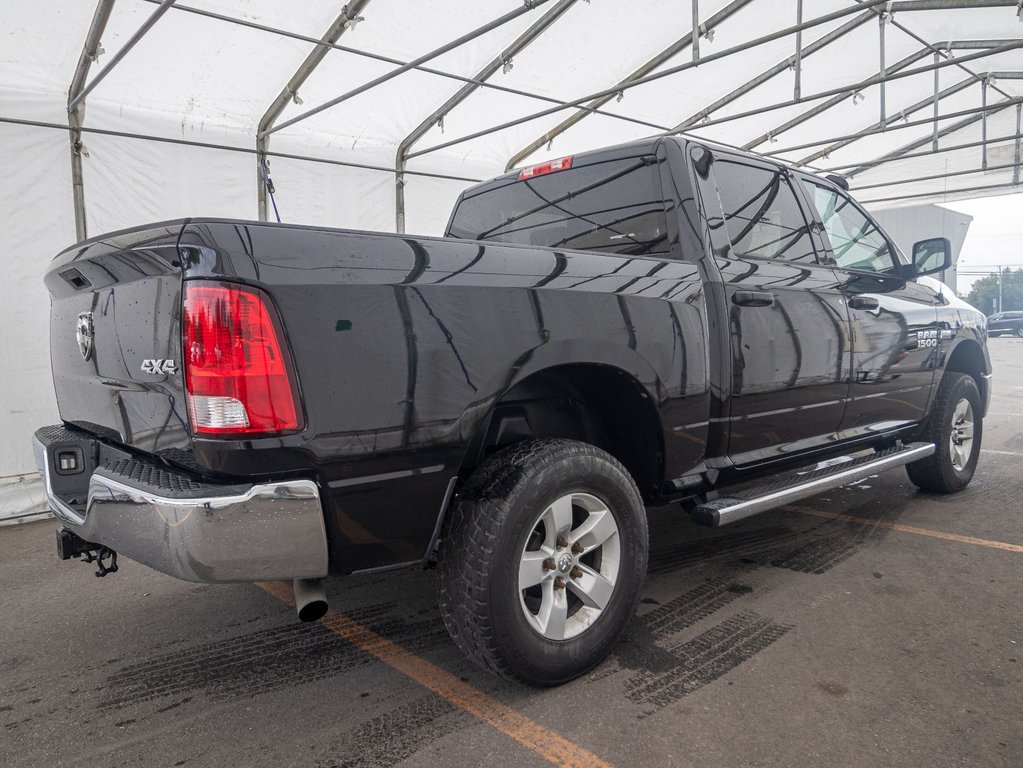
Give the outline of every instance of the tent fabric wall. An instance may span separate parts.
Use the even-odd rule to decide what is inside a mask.
[[[933,44],[940,57],[955,56],[937,75],[941,88],[970,77],[970,86],[940,102],[941,114],[980,107],[986,72],[1023,72],[1020,47],[960,63],[979,49],[944,51],[954,41],[1019,40],[1018,2],[984,2],[957,10],[911,11],[911,4],[821,0],[804,4],[804,22],[832,12],[849,12],[802,31],[804,49],[862,15],[866,21],[803,59],[800,70],[802,101],[793,104],[796,35],[789,33],[715,61],[713,57],[795,24],[795,7],[765,0],[698,0],[701,28],[700,56],[712,58],[693,67],[694,48],[679,43],[692,33],[692,4],[668,0],[645,0],[625,5],[597,0],[570,4],[545,32],[499,67],[488,81],[428,128],[409,156],[404,181],[407,231],[440,234],[456,197],[469,181],[501,174],[510,157],[535,142],[523,164],[653,134],[694,117],[692,135],[754,148],[792,162],[820,153],[814,169],[844,168],[880,207],[1019,190],[1017,173],[1005,168],[983,172],[981,149],[946,152],[867,167],[868,162],[917,142],[930,149],[931,124],[905,125],[932,112],[899,113],[934,92],[934,74],[927,72],[889,82],[886,89],[887,130],[832,149],[833,137],[870,128],[879,119],[880,85],[856,85],[879,72],[879,27],[885,28],[888,63]],[[84,185],[89,232],[95,234],[157,220],[194,215],[255,219],[258,182],[254,139],[260,117],[341,10],[341,0],[192,0],[174,4],[86,99]],[[270,135],[269,151],[310,156],[326,162],[270,156],[281,216],[286,222],[394,231],[396,214],[394,169],[399,142],[554,6],[555,1],[369,0],[361,22],[347,30],[315,69],[279,118],[277,127],[328,101],[396,71],[397,67],[509,13],[509,21],[424,62],[433,72],[409,70]],[[29,437],[35,427],[56,421],[47,350],[47,296],[40,279],[50,258],[75,240],[66,109],[67,91],[97,4],[94,0],[7,0],[0,11],[6,33],[0,55],[0,252],[5,260],[0,342],[3,407],[0,411],[0,478],[33,471]],[[152,0],[117,0],[102,39],[104,52],[90,70],[95,78],[158,7]],[[551,106],[603,90],[613,95],[599,109],[548,142],[543,135],[579,109]],[[941,147],[981,140],[983,123],[941,118]],[[619,82],[672,44],[678,50],[651,70],[657,80],[613,93]],[[816,94],[838,87],[841,98],[819,115],[763,140],[764,133],[829,100]],[[1009,76],[987,85],[988,103],[1023,99],[1023,80]],[[993,139],[1017,133],[1016,111],[1008,107],[988,116],[986,136]],[[989,149],[989,165],[1011,163],[1016,142],[1008,139]],[[526,116],[528,120],[438,149],[448,142]],[[764,73],[777,72],[736,98],[729,97]],[[94,129],[144,135],[150,139],[98,134]],[[205,142],[222,148],[202,148],[173,142]],[[928,173],[944,178],[904,183]],[[883,25],[872,14],[892,9]],[[927,48],[915,67],[933,61]],[[242,24],[200,14],[222,14]],[[283,28],[285,35],[252,26]],[[377,170],[335,164],[368,164]]]
[[[24,473],[35,469],[28,439],[36,428],[58,421],[51,378],[48,349],[48,295],[42,283],[42,270],[48,259],[75,240],[67,136],[63,133],[0,124],[0,169],[4,169],[4,180],[0,187],[0,251],[3,261],[3,298],[0,302],[0,388],[3,405],[0,411],[0,477]]]

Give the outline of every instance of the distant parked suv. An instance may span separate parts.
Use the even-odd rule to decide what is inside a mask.
[[[994,337],[1005,334],[1009,334],[1023,338],[1023,311],[1011,311],[1007,312],[1003,312],[992,315],[988,319],[988,335]]]

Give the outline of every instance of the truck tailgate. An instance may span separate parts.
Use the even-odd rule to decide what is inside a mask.
[[[53,377],[61,419],[92,433],[147,452],[172,454],[190,446],[181,369],[181,304],[182,270],[176,243],[184,222],[170,222],[117,233],[78,245],[54,258],[44,280],[51,295],[50,348]]]

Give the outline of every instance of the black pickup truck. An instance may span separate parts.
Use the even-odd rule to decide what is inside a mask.
[[[55,257],[44,280],[51,294],[51,362],[62,423],[36,432],[35,451],[58,529],[58,554],[98,562],[99,574],[116,568],[116,553],[182,579],[206,582],[293,579],[300,618],[316,619],[327,609],[322,579],[398,567],[438,565],[441,610],[448,629],[463,652],[500,674],[535,684],[555,685],[589,670],[610,651],[635,609],[648,562],[645,507],[678,501],[697,523],[719,526],[891,467],[906,465],[911,482],[930,492],[955,492],[969,483],[977,464],[991,381],[984,316],[926,275],[948,267],[949,244],[941,238],[917,243],[908,259],[846,193],[843,179],[814,176],[749,153],[686,138],[659,138],[563,158],[482,182],[461,194],[443,238],[193,218],[126,230],[83,242]]]

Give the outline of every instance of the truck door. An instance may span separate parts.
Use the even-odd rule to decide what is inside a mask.
[[[938,292],[923,282],[900,278],[899,259],[895,248],[874,221],[841,190],[823,181],[801,176],[800,182],[813,209],[817,224],[822,230],[829,260],[834,262],[849,309],[852,362],[852,379],[848,403],[840,430],[845,438],[900,426],[924,419],[935,372],[948,332],[943,333],[937,321]]]
[[[699,183],[712,240],[715,262],[723,281],[727,333],[731,366],[728,430],[728,456],[737,466],[759,463],[834,441],[843,416],[849,376],[848,316],[835,270],[818,260],[809,216],[803,210],[786,169],[748,157],[728,155],[715,149],[707,175]]]

